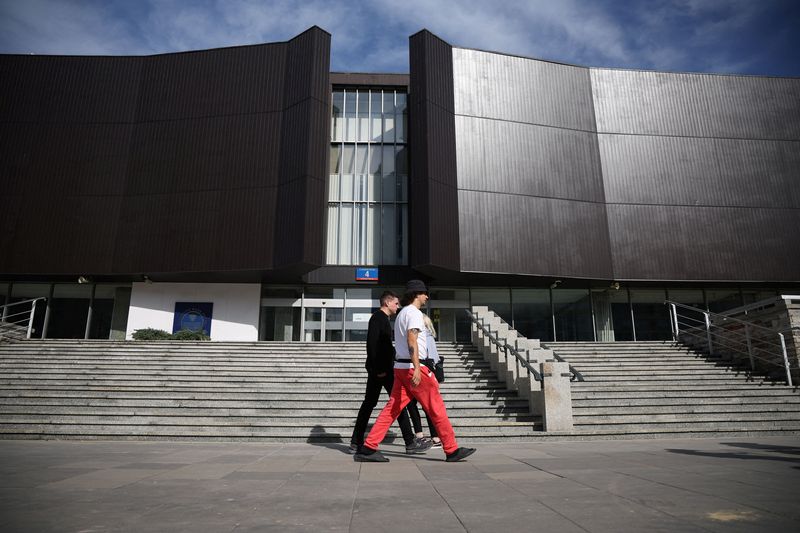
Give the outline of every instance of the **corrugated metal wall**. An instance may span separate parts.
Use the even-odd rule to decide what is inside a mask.
[[[465,271],[604,278],[611,277],[611,265],[601,169],[594,120],[588,69],[457,48],[453,50],[460,227],[461,269]]]
[[[621,280],[800,281],[800,79],[789,79],[589,69],[481,51],[452,48],[452,60],[458,200],[459,266],[460,271]],[[448,93],[451,82],[424,71],[429,94]],[[412,51],[412,82],[421,68],[431,69]],[[437,112],[424,107],[414,121],[431,121]],[[435,157],[440,153],[429,136],[424,157]],[[440,62],[446,62],[447,51],[437,39]],[[449,67],[437,64],[439,77]],[[433,239],[431,228],[425,238]]]
[[[792,79],[623,71],[598,69],[591,72],[610,231],[616,279],[800,281],[800,154],[800,80]]]
[[[115,274],[189,272],[254,271],[323,264],[322,223],[326,169],[329,84],[329,34],[315,27],[288,42],[187,53],[125,58],[0,56],[0,139],[2,192],[0,196],[0,221],[6,231],[0,232],[0,272],[34,274]]]
[[[411,265],[424,271],[428,267],[437,267],[456,271],[460,269],[459,246],[459,212],[456,167],[456,136],[453,97],[452,47],[427,31],[422,31],[410,37],[410,57],[411,69],[409,99],[409,125],[410,171],[409,196],[410,259]]]

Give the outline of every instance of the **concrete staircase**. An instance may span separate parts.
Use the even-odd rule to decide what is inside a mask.
[[[70,341],[50,340],[0,344],[0,439],[189,439],[239,441],[348,441],[363,394],[366,379],[363,343],[252,343]],[[506,390],[472,346],[444,344],[439,348],[445,358],[447,378],[441,389],[458,438],[489,439],[522,439],[541,434],[541,422],[528,414],[527,402]],[[373,415],[373,421],[382,406],[382,401]],[[399,436],[399,427],[391,430]]]
[[[545,343],[549,348],[569,362],[583,374],[585,382],[573,382],[571,390],[575,433],[583,437],[602,438],[629,438],[764,435],[800,434],[800,395],[797,390],[759,378],[749,378],[743,370],[730,367],[724,363],[671,341],[606,343],[574,342]]]

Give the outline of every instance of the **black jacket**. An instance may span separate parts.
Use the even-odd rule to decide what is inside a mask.
[[[392,330],[389,318],[384,312],[379,309],[371,317],[368,325],[367,348],[367,356],[365,367],[369,373],[376,374],[392,372],[394,364],[395,351],[392,341]]]

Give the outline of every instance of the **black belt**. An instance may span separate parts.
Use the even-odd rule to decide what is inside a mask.
[[[410,359],[396,359],[396,362],[403,363],[412,363],[412,360]],[[423,362],[431,359],[430,358],[426,358],[424,359],[420,359],[420,363],[422,364],[426,364]]]

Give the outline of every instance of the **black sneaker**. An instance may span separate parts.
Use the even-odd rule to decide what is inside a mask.
[[[430,441],[419,438],[415,438],[415,440],[410,444],[406,445],[406,454],[421,454],[426,452],[432,447],[432,442]]]
[[[383,455],[380,451],[362,447],[354,456],[354,461],[359,462],[389,462],[389,459]]]
[[[465,459],[474,453],[475,453],[476,449],[472,448],[461,447],[452,453],[446,456],[446,462],[456,462]]]

